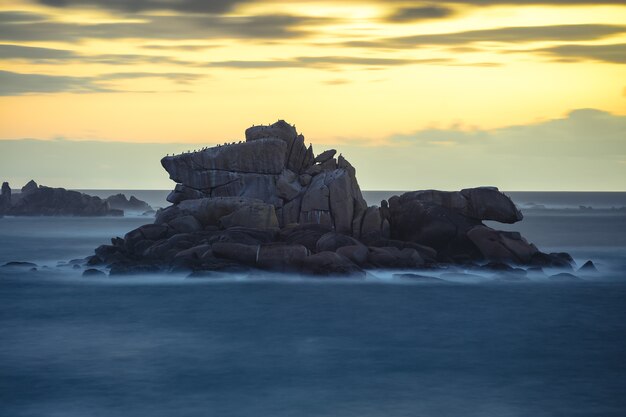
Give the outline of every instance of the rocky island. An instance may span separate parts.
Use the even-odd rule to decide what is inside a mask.
[[[316,155],[293,126],[282,120],[267,126],[253,126],[245,131],[245,140],[163,158],[160,162],[176,185],[167,198],[172,205],[158,211],[154,223],[142,226],[96,249],[88,264],[107,266],[111,275],[163,271],[188,271],[193,274],[254,269],[320,275],[362,275],[364,270],[373,268],[400,269],[436,268],[453,264],[499,269],[517,267],[571,267],[572,259],[567,253],[544,253],[517,233],[496,230],[485,225],[485,220],[514,224],[524,217],[509,197],[492,187],[471,188],[455,192],[428,190],[408,192],[381,202],[381,206],[368,206],[362,195],[354,168],[348,160],[331,149]]]
[[[125,210],[131,210],[148,211],[152,209],[148,204],[131,196],[128,201],[122,193],[104,199],[76,191],[68,190],[64,188],[55,188],[39,185],[32,179],[18,193],[14,194],[8,182],[2,184],[0,196],[0,215],[23,216],[83,216],[87,217],[102,216],[123,216]]]

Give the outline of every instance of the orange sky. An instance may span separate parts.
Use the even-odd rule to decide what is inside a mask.
[[[283,119],[296,124],[310,141],[321,146],[356,147],[370,158],[381,157],[398,147],[397,137],[409,138],[418,146],[423,145],[424,132],[438,131],[451,134],[485,132],[494,137],[515,126],[531,127],[559,120],[571,121],[568,114],[577,109],[595,109],[620,120],[626,115],[626,6],[619,1],[514,1],[482,0],[425,2],[415,1],[277,1],[255,0],[180,1],[136,0],[0,1],[0,140],[20,138],[209,144],[241,138],[246,126]],[[615,143],[614,132],[594,139],[571,134],[570,147],[584,148],[591,139],[613,157],[614,169],[597,175],[610,176],[624,172],[626,149],[623,141]],[[443,149],[439,151],[453,167],[465,153]],[[458,148],[458,142],[441,140],[436,148]],[[537,147],[532,138],[518,141],[515,146]],[[548,163],[558,166],[562,163],[557,152]],[[626,188],[624,179],[612,186]],[[469,149],[480,156],[480,145]]]

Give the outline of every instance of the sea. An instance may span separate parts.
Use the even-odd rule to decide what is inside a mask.
[[[539,273],[521,281],[502,280],[497,274],[432,273],[441,281],[425,282],[393,277],[393,271],[371,271],[364,280],[309,278],[269,274],[237,274],[221,279],[201,279],[169,274],[123,277],[81,277],[82,269],[69,261],[91,255],[95,247],[153,219],[136,212],[124,217],[0,217],[0,265],[13,261],[31,262],[37,266],[0,267],[0,417],[127,417],[246,417],[320,416],[339,417],[626,417],[626,193],[556,192],[509,192],[526,217],[515,225],[488,224],[493,227],[518,231],[545,252],[567,251],[579,266],[591,259],[599,272],[572,272],[579,280],[557,281]],[[104,197],[121,192],[144,200],[154,207],[165,207],[167,191],[141,190],[83,190]],[[400,191],[366,191],[363,195],[372,206]]]

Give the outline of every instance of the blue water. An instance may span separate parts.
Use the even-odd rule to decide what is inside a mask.
[[[498,227],[518,230],[544,250],[570,250],[579,264],[592,258],[601,271],[579,282],[559,283],[538,279],[522,283],[496,282],[487,277],[448,285],[424,284],[391,279],[391,273],[376,272],[364,281],[311,280],[271,276],[235,276],[221,280],[187,279],[183,276],[161,276],[89,279],[63,262],[88,255],[94,247],[147,221],[143,218],[0,218],[0,263],[16,260],[37,262],[37,270],[0,268],[0,416],[108,416],[333,416],[433,417],[626,416],[626,246],[626,214],[612,211],[529,211],[523,223]]]

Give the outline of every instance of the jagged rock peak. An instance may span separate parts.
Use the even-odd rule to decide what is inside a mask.
[[[26,193],[34,191],[38,189],[38,185],[35,181],[31,179],[27,184],[22,187],[21,191],[22,193]]]

